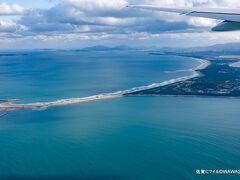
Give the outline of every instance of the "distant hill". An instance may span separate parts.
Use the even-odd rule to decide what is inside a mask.
[[[112,47],[104,46],[92,46],[94,47],[89,47],[77,50],[80,51],[107,51],[122,50],[131,50],[135,49],[128,46],[116,46]]]
[[[182,48],[169,48],[167,47],[156,49],[155,52],[166,53],[180,54],[189,55],[193,53],[201,55],[199,54],[211,55],[215,54],[224,55],[240,55],[240,43],[229,43],[225,44],[218,44],[211,46],[204,47]]]
[[[226,44],[218,44],[210,46],[204,47],[181,48],[171,47],[165,47],[149,46],[145,46],[133,47],[125,45],[115,46],[107,46],[101,45],[89,47],[78,49],[74,49],[70,50],[71,51],[80,51],[84,52],[93,51],[122,51],[133,50],[150,52],[155,53],[197,53],[206,52],[211,53],[221,52],[221,54],[240,54],[240,43],[228,43]],[[56,49],[41,49],[44,51],[56,51]],[[62,50],[65,51],[69,51],[69,50]]]
[[[212,46],[204,47],[189,48],[187,51],[197,52],[202,51],[216,51],[214,52],[222,51],[220,52],[225,51],[240,51],[240,43],[228,43],[226,44],[217,44]]]

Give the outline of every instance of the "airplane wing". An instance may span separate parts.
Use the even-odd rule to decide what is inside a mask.
[[[161,7],[150,5],[132,5],[128,7],[143,9],[159,11],[177,13],[190,16],[208,18],[220,20],[224,20],[224,21],[216,26],[217,27],[212,28],[213,31],[227,31],[240,30],[240,9],[230,9],[224,8],[220,9],[216,9],[204,8],[206,9],[200,8],[177,8]]]

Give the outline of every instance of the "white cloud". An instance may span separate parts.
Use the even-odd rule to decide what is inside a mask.
[[[160,6],[191,7],[202,6],[206,7],[225,6],[227,1],[221,0],[202,0],[198,1],[190,0],[141,0],[136,2],[135,0],[94,0],[56,0],[57,4],[53,7],[47,10],[36,10],[29,13],[18,22],[30,28],[27,28],[32,32],[40,33],[41,32],[58,32],[66,31],[81,32],[82,26],[88,26],[88,31],[92,31],[94,32],[99,31],[111,33],[148,32],[156,34],[157,33],[163,33],[164,31],[168,31],[194,29],[194,27],[210,28],[216,25],[217,21],[204,18],[199,18],[189,17],[182,15],[170,13],[165,13],[149,11],[143,11],[135,9],[126,8],[126,4],[155,4]],[[237,1],[231,0],[230,6],[237,4]],[[107,31],[111,28],[111,32]]]
[[[17,4],[10,4],[4,3],[0,3],[0,15],[23,15],[25,13],[25,9],[21,6]]]
[[[24,26],[19,24],[12,20],[0,20],[0,32],[3,32],[14,33],[27,30],[28,29]]]
[[[150,40],[153,44],[155,40],[159,42],[170,43],[182,41],[187,44],[186,38],[189,43],[204,42],[200,41],[204,37],[205,42],[223,42],[234,41],[240,37],[240,33],[227,33],[222,37],[223,34],[214,33],[210,32],[206,33],[211,27],[215,26],[218,21],[209,19],[192,17],[171,13],[165,13],[125,8],[129,4],[155,4],[160,6],[189,7],[232,7],[230,8],[240,7],[239,0],[151,0],[53,0],[57,3],[52,7],[48,9],[35,9],[27,11],[19,5],[8,5],[5,3],[0,3],[0,15],[12,15],[23,14],[19,20],[0,20],[0,27],[1,37],[14,38],[13,41],[20,41],[20,39],[31,40],[38,42],[55,42],[64,40],[71,42],[86,41],[99,41],[113,43],[113,39],[118,42],[135,41],[141,42]],[[234,34],[235,39],[231,35]]]
[[[60,0],[60,3],[65,5],[72,6],[73,6],[81,10],[86,11],[92,11],[94,14],[94,11],[112,11],[121,10],[121,9],[126,7],[128,3],[126,0]]]
[[[186,20],[187,23],[196,27],[212,27],[217,25],[217,20],[209,19],[205,18],[192,17],[188,18]]]

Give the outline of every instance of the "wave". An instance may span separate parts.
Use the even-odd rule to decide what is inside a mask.
[[[230,63],[229,66],[232,67],[240,68],[240,61],[232,63]]]
[[[23,109],[40,110],[44,110],[50,107],[61,106],[76,104],[84,103],[89,102],[103,100],[118,98],[122,97],[130,93],[132,93],[136,92],[160,87],[179,82],[188,80],[194,78],[198,77],[202,74],[201,73],[197,71],[203,69],[210,65],[210,62],[206,60],[197,59],[201,64],[195,68],[191,69],[192,73],[192,75],[177,78],[161,82],[162,83],[155,83],[150,85],[138,87],[136,87],[129,89],[121,91],[110,93],[101,94],[87,97],[79,98],[75,98],[63,99],[55,101],[49,102],[40,102],[24,104],[20,104],[14,103],[15,99],[13,100],[6,100],[0,101],[0,110],[5,112],[8,111],[18,110]]]
[[[165,73],[171,73],[186,72],[191,72],[201,70],[207,68],[210,64],[210,62],[206,60],[202,59],[199,59],[193,58],[201,64],[199,65],[198,66],[194,68],[184,69],[172,71],[165,71]]]

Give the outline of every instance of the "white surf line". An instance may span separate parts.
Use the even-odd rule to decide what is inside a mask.
[[[201,74],[198,72],[193,72],[193,74],[192,75],[178,78],[169,80],[168,81],[164,81],[160,83],[156,83],[146,86],[138,87],[123,91],[119,91],[125,95],[132,93],[136,93],[135,92],[147,90],[155,88],[161,87],[172,84],[179,82],[185,81],[193,78],[199,77]]]
[[[9,100],[5,102],[0,103],[0,110],[5,111],[9,111],[25,109],[36,110],[42,110],[46,109],[50,107],[63,106],[69,105],[78,104],[89,102],[104,100],[117,98],[122,97],[127,94],[136,92],[150,89],[165,86],[171,84],[188,80],[194,78],[199,77],[201,74],[196,70],[200,70],[205,68],[209,66],[210,64],[211,63],[205,60],[201,60],[202,64],[193,70],[193,74],[188,76],[173,79],[161,82],[162,83],[155,83],[150,85],[132,88],[127,90],[120,91],[112,93],[105,94],[101,94],[82,98],[77,98],[63,99],[55,101],[49,102],[41,102],[25,104],[21,104],[13,103],[15,101]]]
[[[207,68],[207,67],[212,63],[207,60],[195,58],[193,59],[196,60],[201,64],[199,65],[198,66],[194,68],[186,69],[171,71],[165,71],[166,73],[170,73],[185,72],[190,72],[199,70]]]
[[[194,71],[196,71],[204,69],[208,67],[211,63],[210,61],[203,59],[197,59],[201,64],[195,68],[191,69]]]
[[[1,110],[10,111],[24,109],[39,110],[43,110],[49,108],[49,107],[62,106],[68,105],[77,104],[88,102],[103,100],[111,99],[121,97],[122,95],[120,94],[112,93],[110,94],[103,94],[92,96],[81,98],[77,98],[65,99],[49,102],[41,102],[25,104],[21,104],[5,103],[0,103],[0,108]]]
[[[240,61],[238,62],[230,63],[229,66],[232,67],[240,68]]]
[[[118,91],[123,93],[123,95],[126,94],[133,93],[135,92],[147,90],[155,88],[161,87],[172,84],[179,82],[185,81],[187,80],[201,76],[201,73],[197,71],[207,68],[210,64],[212,63],[207,60],[202,59],[198,59],[194,58],[197,60],[200,62],[201,62],[201,64],[195,68],[191,68],[193,69],[187,71],[190,71],[194,74],[187,76],[181,77],[169,80],[161,82],[162,83],[155,83],[150,85],[139,87],[138,87],[123,91]]]

